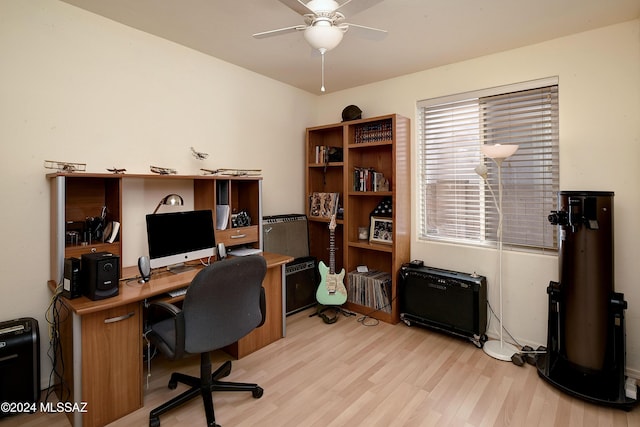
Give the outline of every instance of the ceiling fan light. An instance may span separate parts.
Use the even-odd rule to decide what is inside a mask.
[[[308,43],[314,48],[325,52],[333,49],[341,42],[343,35],[343,31],[339,28],[330,24],[332,23],[319,22],[318,23],[305,29],[304,36]]]
[[[336,1],[332,0],[310,0],[306,5],[307,8],[311,10],[315,13],[326,12],[331,12],[336,10],[340,5]]]

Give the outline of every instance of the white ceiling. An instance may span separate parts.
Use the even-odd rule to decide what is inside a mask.
[[[339,46],[325,55],[325,85],[328,93],[539,42],[633,19],[640,17],[640,0],[384,0],[354,15],[346,15],[346,22],[385,29],[389,32],[382,40],[371,40],[350,28]],[[264,39],[252,38],[253,33],[305,23],[303,18],[277,0],[61,0],[124,24],[172,41],[310,92],[320,95],[321,71],[320,54],[314,54],[300,31]],[[353,0],[354,4],[370,0]]]

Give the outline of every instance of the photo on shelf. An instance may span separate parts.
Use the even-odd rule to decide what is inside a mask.
[[[333,193],[315,192],[311,194],[310,207],[310,217],[321,218],[325,218],[329,219],[333,215],[337,213],[339,193]]]
[[[392,243],[393,229],[393,223],[391,218],[377,217],[371,217],[371,220],[369,236],[369,243],[381,243],[390,244]]]

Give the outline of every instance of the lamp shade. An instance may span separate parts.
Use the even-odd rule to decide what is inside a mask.
[[[312,11],[317,14],[320,12],[331,12],[336,10],[340,5],[336,1],[332,0],[310,0],[305,6]]]
[[[474,169],[476,173],[477,174],[481,177],[486,180],[488,176],[488,169],[485,164],[480,164]]]
[[[304,32],[304,36],[306,40],[313,48],[317,49],[322,53],[330,50],[336,47],[341,41],[343,36],[343,32],[340,28],[333,26],[331,22],[327,20],[317,20],[313,25],[306,28]]]
[[[176,194],[170,194],[163,198],[162,200],[162,204],[167,205],[175,206],[178,205],[183,205],[183,201],[182,197]]]
[[[502,144],[497,144],[493,145],[482,145],[481,150],[484,155],[492,159],[505,159],[513,155],[518,149],[518,145],[510,144],[500,145]]]
[[[169,194],[160,200],[160,201],[153,212],[153,214],[157,213],[158,209],[163,205],[178,206],[182,206],[184,203],[183,199],[180,195],[176,194]]]

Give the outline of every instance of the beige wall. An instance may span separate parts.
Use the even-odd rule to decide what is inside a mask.
[[[0,191],[2,202],[0,213],[0,291],[0,321],[26,316],[37,318],[41,327],[43,388],[51,370],[46,354],[49,339],[44,315],[51,295],[46,288],[49,272],[49,188],[45,176],[44,159],[87,163],[87,171],[103,172],[112,167],[126,168],[128,173],[148,173],[150,165],[173,167],[181,174],[197,174],[200,168],[261,168],[263,172],[263,210],[265,214],[303,213],[304,164],[289,159],[303,159],[304,128],[310,125],[315,109],[315,96],[216,59],[105,19],[56,0],[3,0],[0,5]],[[124,265],[134,265],[138,256],[146,252],[144,220],[130,220],[150,211],[167,191],[152,184],[135,181],[127,182],[124,195],[126,230],[138,238],[126,238]],[[196,161],[190,153],[190,145],[210,155],[204,162]]]
[[[636,378],[640,375],[640,288],[637,275],[638,247],[640,240],[640,48],[640,19],[624,23],[498,54],[487,56],[320,97],[318,101],[318,123],[337,121],[341,108],[352,103],[361,107],[366,117],[395,112],[411,118],[415,127],[416,101],[424,99],[552,76],[559,76],[560,130],[560,190],[599,190],[615,192],[615,290],[624,293],[629,306],[626,312],[627,332],[627,367]],[[519,341],[536,345],[546,344],[547,301],[546,288],[550,280],[558,280],[558,256],[505,252],[503,284],[505,325]],[[490,285],[497,282],[497,257],[495,251],[461,246],[425,242],[417,239],[418,206],[414,195],[411,256],[425,261],[427,265],[486,275]],[[416,157],[412,155],[413,189],[417,188]],[[498,334],[497,322],[491,321],[490,333]],[[490,293],[492,304],[497,310],[497,294]],[[414,154],[417,147],[414,139]]]
[[[108,167],[124,167],[131,173],[146,173],[150,164],[177,168],[180,174],[196,173],[200,167],[239,167],[264,169],[264,214],[303,212],[304,200],[303,140],[305,127],[339,121],[341,109],[354,102],[369,116],[397,112],[415,120],[416,100],[555,75],[560,79],[560,145],[562,190],[615,190],[616,290],[626,293],[628,333],[628,367],[640,377],[640,289],[635,283],[636,242],[640,240],[640,225],[635,221],[640,205],[637,189],[640,175],[640,21],[634,21],[533,46],[463,62],[333,94],[318,97],[53,0],[3,0],[0,5],[0,190],[2,194],[0,268],[1,278],[0,321],[27,315],[39,319],[42,335],[43,382],[51,369],[46,356],[48,338],[44,315],[50,295],[45,286],[49,273],[49,193],[43,163],[45,159],[86,162],[89,171],[102,172]],[[507,252],[505,259],[505,324],[517,338],[527,343],[544,344],[546,333],[546,285],[557,277],[557,257]],[[493,283],[497,265],[495,251],[418,241],[415,220],[413,226],[412,256],[435,266],[485,274]],[[142,182],[133,182],[126,188],[125,205],[132,199],[143,205],[124,212],[132,218],[152,209],[164,190]],[[144,245],[129,238],[127,264],[132,264]],[[204,163],[194,160],[189,153],[190,145],[211,155]],[[299,166],[289,160],[299,158]]]

